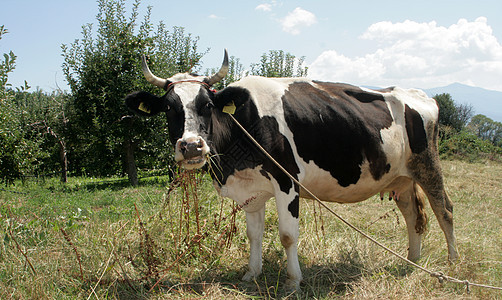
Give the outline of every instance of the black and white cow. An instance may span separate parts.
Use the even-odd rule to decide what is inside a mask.
[[[345,84],[315,81],[303,78],[280,78],[246,77],[218,92],[211,90],[211,86],[223,78],[228,71],[227,51],[220,72],[208,78],[191,74],[178,74],[168,79],[161,79],[152,74],[143,58],[143,71],[147,80],[153,84],[166,90],[162,98],[142,91],[134,93],[125,98],[127,106],[139,115],[150,116],[163,112],[167,114],[170,137],[175,148],[175,160],[186,169],[209,167],[217,190],[222,196],[232,198],[246,211],[247,235],[250,241],[249,270],[242,279],[249,282],[262,272],[262,238],[264,227],[265,202],[274,196],[278,212],[280,239],[287,253],[288,288],[298,288],[302,277],[297,255],[297,245],[299,234],[299,197],[308,197],[302,189],[280,170],[249,140],[224,111],[235,109],[234,116],[267,151],[291,174],[319,198],[325,201],[347,203],[362,201],[379,192],[394,192],[396,202],[406,221],[409,237],[408,259],[419,260],[421,244],[420,238],[426,221],[423,211],[423,191],[427,196],[446,238],[450,261],[458,258],[453,227],[452,204],[445,191],[437,150],[438,124],[438,107],[435,101],[419,90],[394,88],[376,91]]]

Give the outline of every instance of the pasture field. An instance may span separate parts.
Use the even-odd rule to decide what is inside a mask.
[[[231,200],[220,198],[213,189],[207,175],[185,174],[184,179],[170,189],[166,177],[143,179],[138,187],[131,187],[114,181],[96,182],[104,179],[72,178],[65,186],[55,181],[21,183],[0,189],[0,299],[191,299],[195,298],[218,299],[281,298],[286,297],[302,299],[502,299],[502,291],[473,287],[467,292],[465,285],[440,282],[422,271],[414,269],[350,229],[310,200],[303,200],[300,207],[301,229],[299,255],[304,279],[301,292],[289,295],[281,288],[286,279],[285,256],[277,231],[277,216],[273,200],[267,204],[266,225],[263,244],[264,272],[256,282],[244,283],[239,280],[245,273],[249,253],[245,229],[245,213],[236,209]],[[445,238],[428,204],[429,225],[423,241],[421,265],[459,279],[495,286],[502,286],[502,164],[490,162],[476,164],[457,161],[443,161],[443,167],[448,192],[454,203],[454,222],[461,260],[452,266],[448,264]],[[332,209],[391,248],[406,256],[407,238],[404,220],[393,201],[376,196],[357,204],[328,204]]]

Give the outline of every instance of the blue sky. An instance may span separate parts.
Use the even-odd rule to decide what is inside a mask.
[[[344,82],[360,85],[417,87],[424,88],[443,86],[455,82],[502,91],[502,0],[452,1],[448,0],[394,1],[387,0],[373,1],[348,1],[326,0],[292,1],[266,0],[198,1],[142,0],[142,15],[147,6],[152,6],[152,20],[156,25],[161,19],[168,27],[177,26],[185,27],[186,32],[199,37],[199,50],[210,48],[210,52],[204,57],[202,70],[220,66],[224,47],[228,49],[229,54],[239,58],[246,68],[259,61],[261,55],[270,50],[283,50],[298,56],[306,56],[306,63],[309,67],[309,76],[315,79]],[[81,37],[81,26],[87,23],[96,23],[97,3],[91,0],[79,1],[1,0],[0,25],[5,25],[9,32],[0,41],[0,54],[12,50],[18,57],[16,70],[9,76],[12,86],[20,86],[26,79],[31,86],[50,91],[58,87],[67,88],[61,69],[61,44],[69,44]],[[133,1],[128,1],[129,9]]]

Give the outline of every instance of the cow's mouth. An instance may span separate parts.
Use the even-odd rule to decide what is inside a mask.
[[[204,166],[206,162],[206,158],[203,156],[198,156],[192,158],[183,160],[179,162],[180,166],[185,169],[191,170],[192,169],[196,169],[200,168]]]

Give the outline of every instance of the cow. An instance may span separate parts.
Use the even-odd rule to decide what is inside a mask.
[[[322,201],[345,203],[359,202],[379,193],[391,193],[404,217],[409,237],[408,259],[418,261],[421,249],[421,237],[427,220],[423,209],[425,193],[446,239],[449,259],[454,262],[458,257],[453,226],[453,206],[445,190],[437,147],[438,131],[438,105],[421,90],[394,87],[380,90],[372,90],[347,84],[318,81],[305,78],[271,78],[248,76],[217,92],[210,87],[225,77],[228,71],[228,55],[225,49],[223,64],[218,72],[210,77],[181,73],[167,79],[159,78],[150,71],[144,56],[142,62],[143,73],[147,81],[167,91],[161,97],[142,91],[133,93],[124,98],[127,107],[139,115],[149,117],[163,112],[167,115],[169,135],[174,148],[176,162],[184,169],[208,169],[219,195],[233,199],[245,211],[248,237],[250,245],[249,267],[242,279],[247,282],[254,279],[262,272],[262,239],[264,228],[265,203],[274,196],[277,208],[280,239],[287,255],[287,275],[286,288],[298,290],[302,277],[297,252],[299,233],[300,199],[313,197],[282,171],[254,145],[232,119],[230,113],[268,153],[289,173]]]

